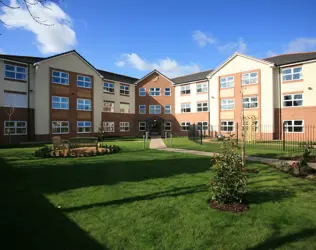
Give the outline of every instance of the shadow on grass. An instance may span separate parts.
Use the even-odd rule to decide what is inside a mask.
[[[260,204],[268,202],[280,202],[285,199],[289,198],[295,195],[296,194],[292,191],[288,191],[275,189],[272,189],[268,190],[250,190],[246,195],[246,200],[247,200],[249,204]]]

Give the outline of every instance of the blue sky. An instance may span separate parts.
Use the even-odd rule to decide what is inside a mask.
[[[62,0],[59,6],[51,5],[51,10],[36,7],[33,9],[36,14],[50,23],[54,23],[53,27],[48,27],[34,23],[26,14],[25,10],[20,9],[18,14],[14,14],[5,8],[0,11],[0,18],[12,26],[6,27],[1,26],[0,50],[9,54],[41,56],[47,56],[74,48],[96,67],[106,70],[138,77],[142,77],[152,69],[156,68],[171,77],[213,68],[217,66],[230,56],[233,52],[237,51],[261,58],[271,55],[283,53],[316,50],[316,2],[312,0],[300,1],[281,0],[277,1],[191,1],[177,1],[173,0],[147,1],[116,0],[110,1],[91,1],[94,4],[86,4],[90,1],[76,0]],[[15,4],[15,0],[7,0]]]

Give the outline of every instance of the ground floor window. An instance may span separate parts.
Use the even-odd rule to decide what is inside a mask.
[[[304,132],[304,121],[302,120],[288,120],[284,121],[284,128],[286,133],[300,133]]]
[[[146,122],[139,122],[139,131],[146,131]]]
[[[68,134],[69,132],[69,122],[67,121],[52,121],[52,133],[55,134]]]
[[[104,131],[107,132],[115,132],[115,123],[113,122],[105,122],[103,123]]]
[[[167,131],[171,131],[171,124],[173,123],[169,122],[165,122],[164,125],[164,130]]]
[[[198,128],[200,130],[208,130],[208,122],[197,122]]]
[[[4,135],[26,135],[27,133],[27,122],[25,121],[5,121],[4,124]]]
[[[191,124],[190,122],[181,122],[181,130],[184,131],[188,131]]]
[[[90,121],[78,121],[77,124],[77,132],[80,133],[91,133],[92,131],[92,122]]]
[[[120,130],[121,132],[125,132],[130,131],[130,123],[128,122],[120,122]]]
[[[234,131],[234,122],[232,121],[221,121],[221,131],[229,132]]]

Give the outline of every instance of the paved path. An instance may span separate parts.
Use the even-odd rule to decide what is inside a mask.
[[[165,149],[167,148],[162,138],[158,137],[156,138],[151,138],[150,143],[150,149]]]

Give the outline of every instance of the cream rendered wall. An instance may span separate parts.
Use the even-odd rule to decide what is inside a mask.
[[[1,108],[4,104],[4,61],[2,60],[0,60],[0,106]]]
[[[36,68],[34,96],[35,96],[35,105],[36,109],[35,114],[35,134],[40,135],[49,134],[50,122],[50,112],[49,105],[50,99],[49,95],[50,83],[50,67],[68,71],[91,75],[94,77],[94,107],[93,105],[94,113],[94,132],[97,132],[99,125],[101,121],[101,114],[103,106],[103,101],[102,97],[103,89],[103,82],[101,78],[98,73],[93,70],[88,64],[83,61],[80,57],[73,53],[51,59],[43,62],[39,64]]]
[[[307,63],[303,64],[302,69],[303,78],[304,80],[300,82],[286,83],[281,83],[281,95],[283,95],[283,93],[294,92],[298,92],[303,91],[303,106],[306,107],[312,106],[316,106],[316,80],[315,76],[316,68],[316,62],[311,62],[313,63]],[[282,103],[282,108],[283,106],[283,101]]]
[[[220,107],[219,106],[218,95],[219,91],[218,82],[218,77],[211,77],[213,78],[209,79],[209,104],[210,116],[209,114],[210,119],[209,124],[213,126],[214,126],[213,130],[217,130],[218,124],[219,126],[219,121],[218,119]]]
[[[185,95],[181,96],[181,86],[188,85],[186,84],[180,85],[176,85],[175,88],[175,113],[181,113],[181,103],[191,103],[191,111],[192,113],[197,112],[197,102],[202,101],[208,101],[208,94],[206,93],[201,94],[197,94],[196,89],[196,83],[191,83],[190,86],[190,91],[191,91],[190,95]],[[200,81],[197,83],[206,83],[209,81]]]

